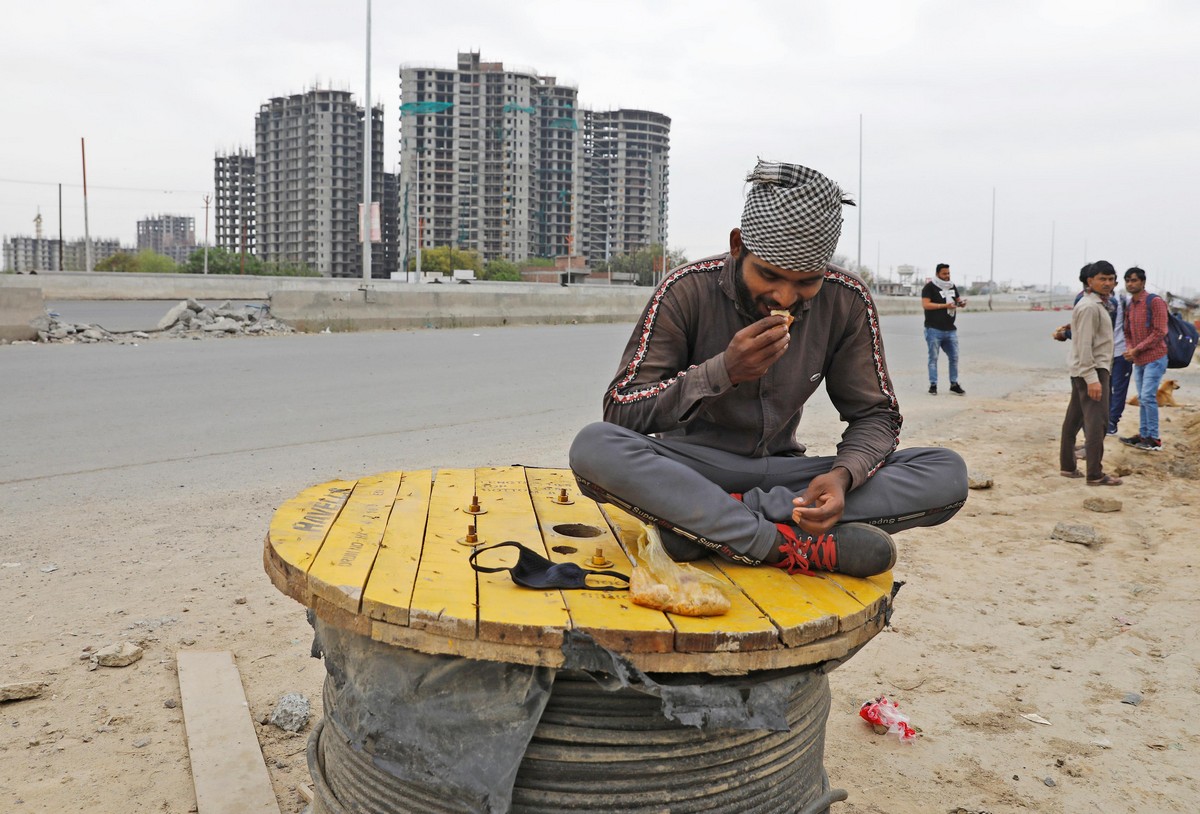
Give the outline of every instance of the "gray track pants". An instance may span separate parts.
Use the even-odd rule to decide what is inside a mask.
[[[794,498],[802,494],[811,479],[832,469],[833,457],[780,456],[751,458],[672,439],[656,439],[605,421],[584,426],[572,444],[569,461],[583,491],[596,500],[614,503],[667,530],[662,536],[669,553],[677,560],[696,559],[714,551],[729,559],[759,565],[776,542],[776,522],[790,522]],[[968,490],[966,465],[954,451],[934,447],[902,449],[892,453],[869,480],[848,494],[842,522],[866,522],[892,532],[946,522],[965,502]],[[741,502],[730,496],[732,492],[743,493]]]

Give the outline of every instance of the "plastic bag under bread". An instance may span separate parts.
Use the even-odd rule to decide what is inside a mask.
[[[655,526],[644,525],[633,554],[635,565],[630,578],[630,596],[635,604],[685,616],[714,616],[727,613],[732,604],[724,592],[720,581],[689,564],[674,562],[666,552]]]

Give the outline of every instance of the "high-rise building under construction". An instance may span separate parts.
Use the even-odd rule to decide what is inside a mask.
[[[477,250],[486,260],[501,258],[517,262],[529,257],[584,256],[595,261],[665,241],[668,192],[669,117],[641,110],[581,111],[577,88],[531,70],[506,68],[501,62],[483,62],[477,52],[459,53],[456,69],[408,66],[401,68],[399,200],[402,254],[410,258],[419,244],[424,249],[442,246]]]
[[[216,155],[214,165],[215,213],[215,246],[234,254],[256,255],[256,216],[255,197],[256,193],[255,158],[252,152],[243,148],[229,153]]]
[[[138,251],[149,250],[168,257],[180,264],[185,263],[192,252],[197,248],[194,217],[178,215],[158,215],[149,217],[137,221],[137,242],[136,247]]]
[[[609,111],[583,111],[583,129],[586,135],[582,165],[586,177],[583,222],[587,230],[582,236],[582,244],[590,258],[605,260],[614,255],[633,253],[647,246],[666,243],[669,182],[669,150],[670,118],[660,113],[643,110],[618,109]]]
[[[348,91],[314,89],[301,94],[274,98],[261,106],[255,122],[256,230],[257,256],[265,262],[306,266],[328,277],[354,277],[362,275],[359,204],[362,199],[364,112]],[[383,164],[383,108],[372,107],[372,200],[379,203],[384,191]],[[382,244],[375,244],[372,254],[372,276],[388,277]]]

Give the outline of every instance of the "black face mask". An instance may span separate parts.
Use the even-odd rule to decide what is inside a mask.
[[[555,563],[536,552],[515,541],[507,541],[477,549],[470,554],[469,561],[472,568],[478,572],[492,573],[508,570],[514,582],[520,586],[536,589],[581,589],[610,591],[627,589],[629,585],[617,586],[590,586],[586,581],[588,576],[603,575],[621,579],[628,583],[629,577],[614,571],[599,571],[587,570],[574,563]],[[479,553],[502,547],[516,547],[519,551],[518,563],[511,567],[489,567],[478,565],[475,560]]]

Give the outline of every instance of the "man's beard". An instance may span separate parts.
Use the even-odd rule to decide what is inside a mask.
[[[736,296],[739,307],[749,316],[753,318],[760,317],[758,305],[743,280],[742,263],[746,253],[745,250],[736,258],[733,273]]]
[[[733,273],[736,297],[739,308],[753,319],[760,319],[766,315],[762,311],[785,310],[791,311],[793,309],[784,309],[775,302],[761,297],[756,299],[751,293],[744,282],[742,264],[747,251],[743,250],[742,254],[736,258]]]

